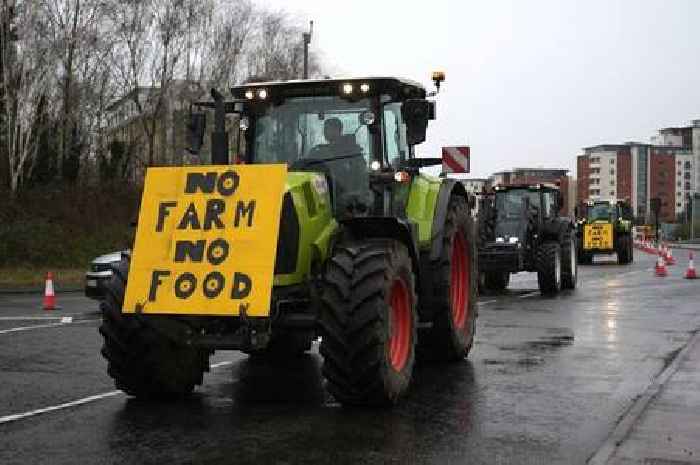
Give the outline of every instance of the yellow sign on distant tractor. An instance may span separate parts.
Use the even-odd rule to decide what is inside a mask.
[[[127,313],[209,315],[230,315],[267,316],[269,312],[281,205],[286,178],[286,165],[152,167],[147,173],[123,310]]]
[[[613,225],[610,223],[594,223],[590,224],[586,224],[584,228],[584,249],[609,250],[613,250]]]

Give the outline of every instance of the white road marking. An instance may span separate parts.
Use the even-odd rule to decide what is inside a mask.
[[[29,417],[82,405],[104,399],[125,394],[120,390],[114,390],[68,402],[56,405],[21,413],[0,417],[0,424],[8,423],[24,419]],[[210,366],[211,369],[232,365],[235,361],[223,361]]]
[[[540,291],[534,291],[518,296],[518,298],[522,299],[532,297],[540,294]]]
[[[47,320],[45,321],[60,320],[66,317],[55,317],[33,316],[4,316],[0,317],[0,321],[20,321]]]
[[[60,322],[47,324],[18,327],[0,330],[0,335],[10,333],[32,330],[37,329],[56,327],[65,326],[69,324],[75,324],[92,322],[100,320],[95,319],[75,321],[73,321],[71,317],[63,317]]]
[[[483,305],[487,305],[498,301],[494,299],[495,300],[479,301],[478,304]]]
[[[224,361],[214,364],[210,365],[210,368],[213,369],[222,367],[226,366],[231,365],[235,362],[233,361]]]
[[[65,403],[30,411],[27,412],[0,417],[0,424],[8,423],[41,414],[64,409],[85,404],[106,398],[115,396],[123,393],[119,390],[115,390],[96,395],[91,396]]]

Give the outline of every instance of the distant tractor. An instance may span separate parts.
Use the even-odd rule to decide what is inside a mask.
[[[561,195],[558,186],[543,184],[531,185],[520,184],[504,186],[497,186],[492,196],[484,198],[480,206],[479,227],[479,268],[482,278],[482,285],[485,290],[502,291],[509,285],[510,274],[524,271],[537,272],[539,290],[544,294],[555,294],[562,289],[575,289],[577,282],[576,242],[574,224],[567,218],[558,216],[561,204]]]
[[[215,109],[214,130],[210,141],[212,165],[148,169],[135,247],[112,267],[113,277],[106,286],[101,331],[109,373],[119,389],[141,398],[184,396],[201,383],[214,350],[242,350],[255,360],[294,357],[305,353],[321,335],[320,350],[328,389],[341,404],[381,405],[395,403],[410,387],[416,356],[445,361],[463,360],[473,345],[477,312],[476,228],[470,213],[475,201],[456,180],[425,175],[420,168],[443,163],[440,158],[416,158],[415,146],[425,141],[427,124],[435,116],[435,104],[421,84],[397,78],[355,78],[253,83],[232,88],[232,100],[225,101],[212,89],[213,101],[198,104]],[[198,154],[204,142],[205,113],[194,113],[190,122],[191,153]],[[229,151],[225,115],[238,123],[238,147]],[[443,73],[433,75],[438,87]]]
[[[617,253],[618,264],[628,264],[632,262],[634,257],[632,215],[632,211],[628,202],[624,201],[591,200],[585,203],[584,207],[576,212],[579,217],[577,223],[578,258],[579,264],[591,264],[595,254],[608,254]]]

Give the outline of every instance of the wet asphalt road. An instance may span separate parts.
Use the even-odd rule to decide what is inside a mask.
[[[637,251],[635,264],[623,267],[609,262],[581,268],[578,290],[543,299],[537,292],[534,274],[515,275],[507,295],[482,296],[476,344],[468,360],[458,364],[419,366],[410,395],[396,408],[389,410],[342,409],[325,393],[320,375],[320,357],[314,353],[295,363],[276,366],[250,363],[244,354],[220,351],[211,359],[215,367],[192,399],[176,404],[139,402],[114,391],[101,356],[96,304],[78,295],[58,295],[62,310],[49,314],[39,310],[39,297],[28,295],[0,296],[0,464],[27,464],[296,463],[466,463],[473,464],[584,463],[600,447],[624,412],[700,326],[700,282],[683,280],[684,259],[663,279],[652,276],[653,258]],[[105,396],[81,405],[60,405],[94,395]],[[72,316],[72,323],[31,318]],[[12,419],[7,416],[25,413],[27,417]],[[43,414],[36,410],[60,406]]]

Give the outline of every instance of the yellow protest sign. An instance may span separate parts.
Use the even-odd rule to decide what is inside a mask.
[[[248,316],[268,316],[269,312],[281,207],[286,175],[286,165],[236,165],[232,166],[199,166],[151,168],[147,171],[123,309],[124,313],[208,315],[239,315],[243,309]]]
[[[594,223],[585,225],[584,230],[584,249],[613,250],[613,239],[612,224],[608,223]]]

